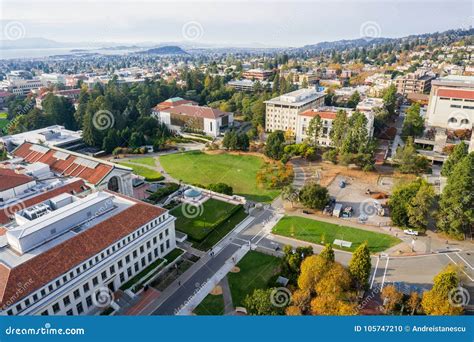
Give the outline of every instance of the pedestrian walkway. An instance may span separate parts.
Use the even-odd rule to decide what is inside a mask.
[[[227,276],[226,276],[221,280],[220,285],[222,289],[222,293],[224,302],[224,315],[233,314],[234,310],[234,306],[233,304],[232,297],[228,280]]]

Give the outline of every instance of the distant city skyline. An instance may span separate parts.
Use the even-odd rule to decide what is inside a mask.
[[[62,42],[89,42],[94,43],[107,42],[126,43],[155,42],[187,42],[198,45],[209,44],[228,46],[301,46],[326,41],[359,38],[363,36],[378,37],[396,37],[468,27],[473,24],[474,16],[473,1],[458,0],[447,2],[423,0],[419,1],[361,1],[357,0],[331,1],[272,2],[266,1],[222,1],[218,3],[206,1],[176,1],[172,2],[140,0],[136,1],[117,0],[81,1],[59,1],[3,0],[1,7],[1,39],[42,37]]]

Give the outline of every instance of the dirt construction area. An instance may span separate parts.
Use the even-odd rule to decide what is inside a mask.
[[[353,209],[351,218],[345,219],[361,223],[378,226],[383,226],[390,225],[390,218],[388,215],[388,209],[385,209],[385,215],[381,217],[378,209],[384,208],[393,187],[400,182],[407,181],[413,177],[394,173],[389,169],[382,169],[375,172],[365,172],[343,166],[324,163],[317,163],[304,166],[306,179],[318,180],[320,185],[327,187],[330,195],[336,200],[336,203],[341,203],[343,208],[350,206]],[[362,221],[358,220],[362,217]]]

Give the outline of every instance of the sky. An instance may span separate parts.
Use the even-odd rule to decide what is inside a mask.
[[[1,39],[32,37],[41,37],[63,42],[111,42],[126,43],[147,42],[179,42],[186,41],[193,44],[210,44],[244,46],[299,46],[326,41],[358,38],[362,36],[377,37],[402,37],[412,34],[425,33],[474,26],[474,1],[456,0],[381,1],[371,0],[281,1],[232,1],[222,0],[218,2],[205,1],[113,0],[2,0],[0,6]]]

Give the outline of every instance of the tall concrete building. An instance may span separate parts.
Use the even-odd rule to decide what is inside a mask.
[[[324,100],[325,94],[317,91],[311,87],[294,91],[280,96],[267,101],[265,101],[266,107],[266,123],[265,130],[271,132],[278,130],[286,131],[289,130],[296,132],[297,128],[297,122],[298,114],[310,108],[315,108],[324,105]]]

